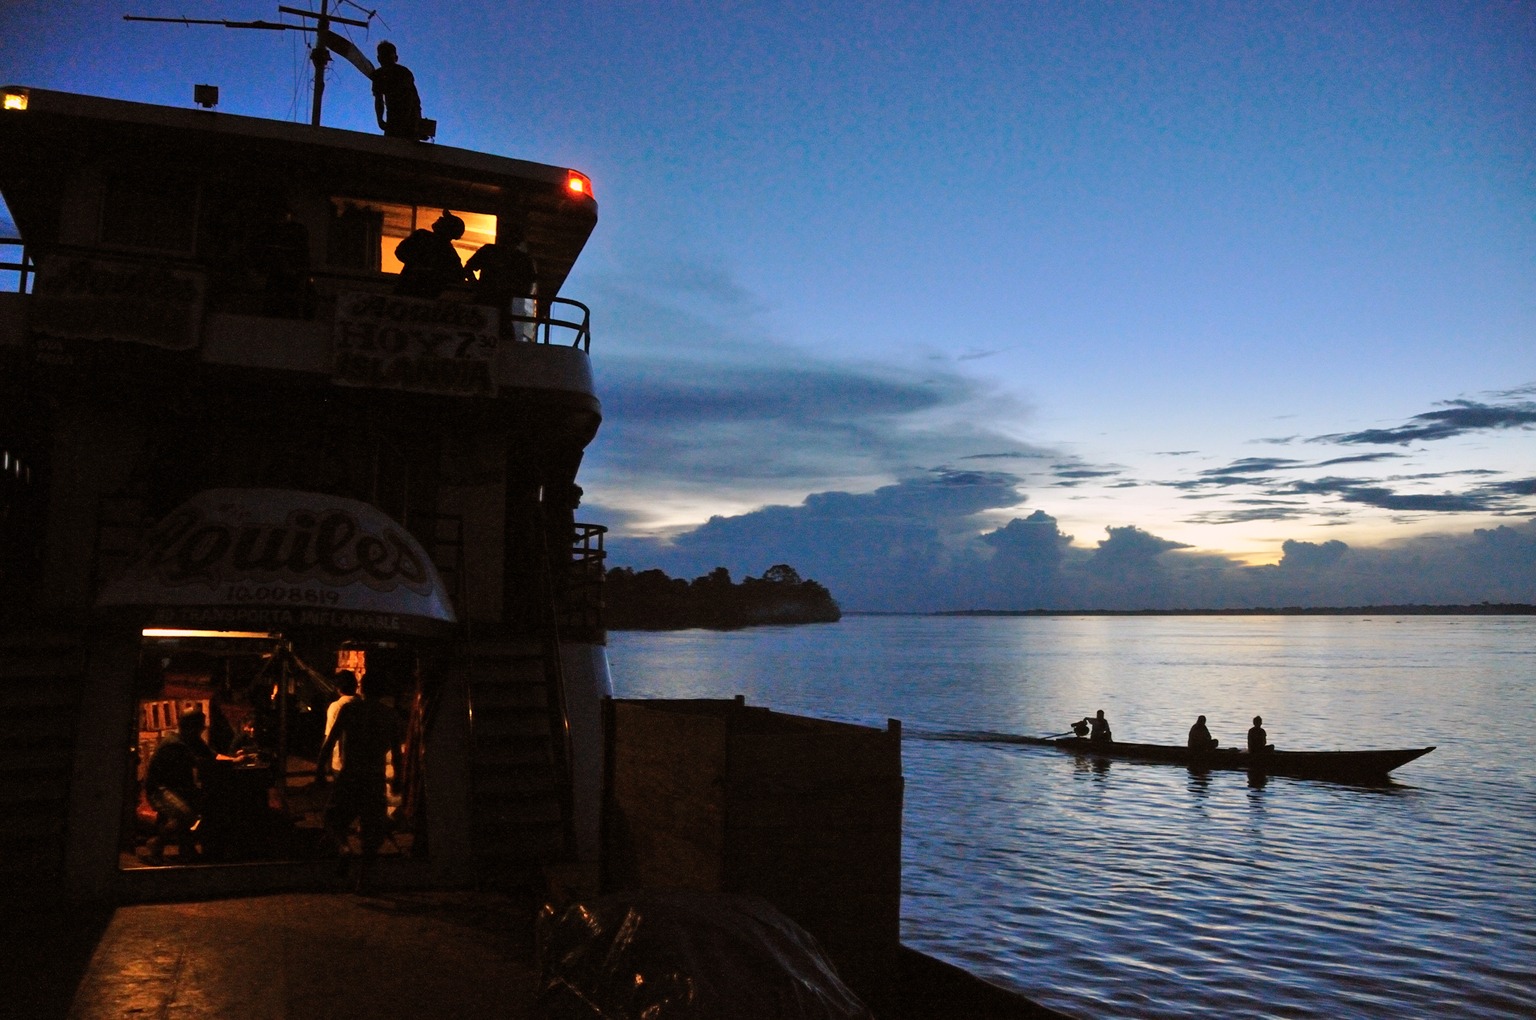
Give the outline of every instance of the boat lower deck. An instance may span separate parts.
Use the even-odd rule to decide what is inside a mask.
[[[374,1018],[379,1016],[454,1017],[458,1020],[544,1018],[533,937],[535,897],[463,891],[393,891],[374,895],[294,893],[188,902],[126,905],[109,912],[30,911],[19,916],[0,976],[8,989],[5,1015],[78,1020],[114,1020],[126,1016],[173,1016],[190,1020],[267,1020],[272,1017]],[[983,1020],[1063,1020],[1060,1015],[915,951],[903,951],[898,1020],[932,1020],[960,1016]]]

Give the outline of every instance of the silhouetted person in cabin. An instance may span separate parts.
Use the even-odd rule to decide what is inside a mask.
[[[396,246],[395,255],[403,265],[394,291],[397,295],[436,299],[445,288],[465,281],[467,277],[461,258],[452,242],[462,237],[465,230],[464,221],[445,209],[430,230],[417,229]]]
[[[381,41],[377,47],[378,66],[372,76],[376,115],[379,126],[386,136],[420,140],[421,105],[413,74],[399,62],[396,48],[390,41]]]
[[[1090,731],[1089,742],[1107,744],[1112,742],[1112,736],[1111,729],[1104,712],[1101,708],[1093,718],[1089,719]]]
[[[474,279],[477,299],[480,303],[495,306],[505,317],[508,313],[532,315],[537,314],[532,304],[537,282],[536,265],[522,242],[493,242],[483,246],[473,253],[464,265],[465,271]],[[503,323],[509,327],[505,332],[521,334],[523,323]]]
[[[1247,746],[1250,754],[1258,755],[1274,750],[1274,745],[1267,743],[1267,733],[1262,724],[1262,717],[1256,715],[1253,719],[1253,725],[1247,733]]]
[[[1216,748],[1218,744],[1218,740],[1212,737],[1207,727],[1205,715],[1200,715],[1189,730],[1187,745],[1190,749],[1199,750],[1210,750]]]

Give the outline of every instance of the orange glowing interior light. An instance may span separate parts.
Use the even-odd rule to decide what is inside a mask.
[[[568,171],[566,188],[572,196],[592,198],[592,187],[590,179],[585,175],[575,171]]]
[[[26,92],[21,90],[6,90],[3,94],[3,99],[0,99],[0,106],[5,110],[12,110],[23,111],[27,109],[28,103],[28,96]]]

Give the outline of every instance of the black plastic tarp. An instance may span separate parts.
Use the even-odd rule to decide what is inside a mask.
[[[650,890],[612,895],[573,904],[558,912],[548,906],[540,916],[538,933],[544,1006],[555,1020],[856,1020],[873,1020],[873,1015],[842,981],[811,935],[765,900],[751,896],[672,890]]]

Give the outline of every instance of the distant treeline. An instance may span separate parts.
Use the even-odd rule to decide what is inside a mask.
[[[673,629],[694,628],[731,629],[757,625],[835,622],[841,618],[841,610],[829,591],[816,581],[801,578],[795,568],[781,564],[769,568],[761,578],[745,577],[739,585],[732,582],[728,569],[721,567],[691,581],[671,578],[658,568],[637,572],[628,567],[617,567],[607,571],[604,596],[606,625],[610,629]]]
[[[1163,616],[1308,615],[1536,615],[1536,604],[1484,603],[1462,605],[1383,605],[1348,607],[1285,607],[1281,608],[1114,610],[962,610],[933,613],[942,616]]]

